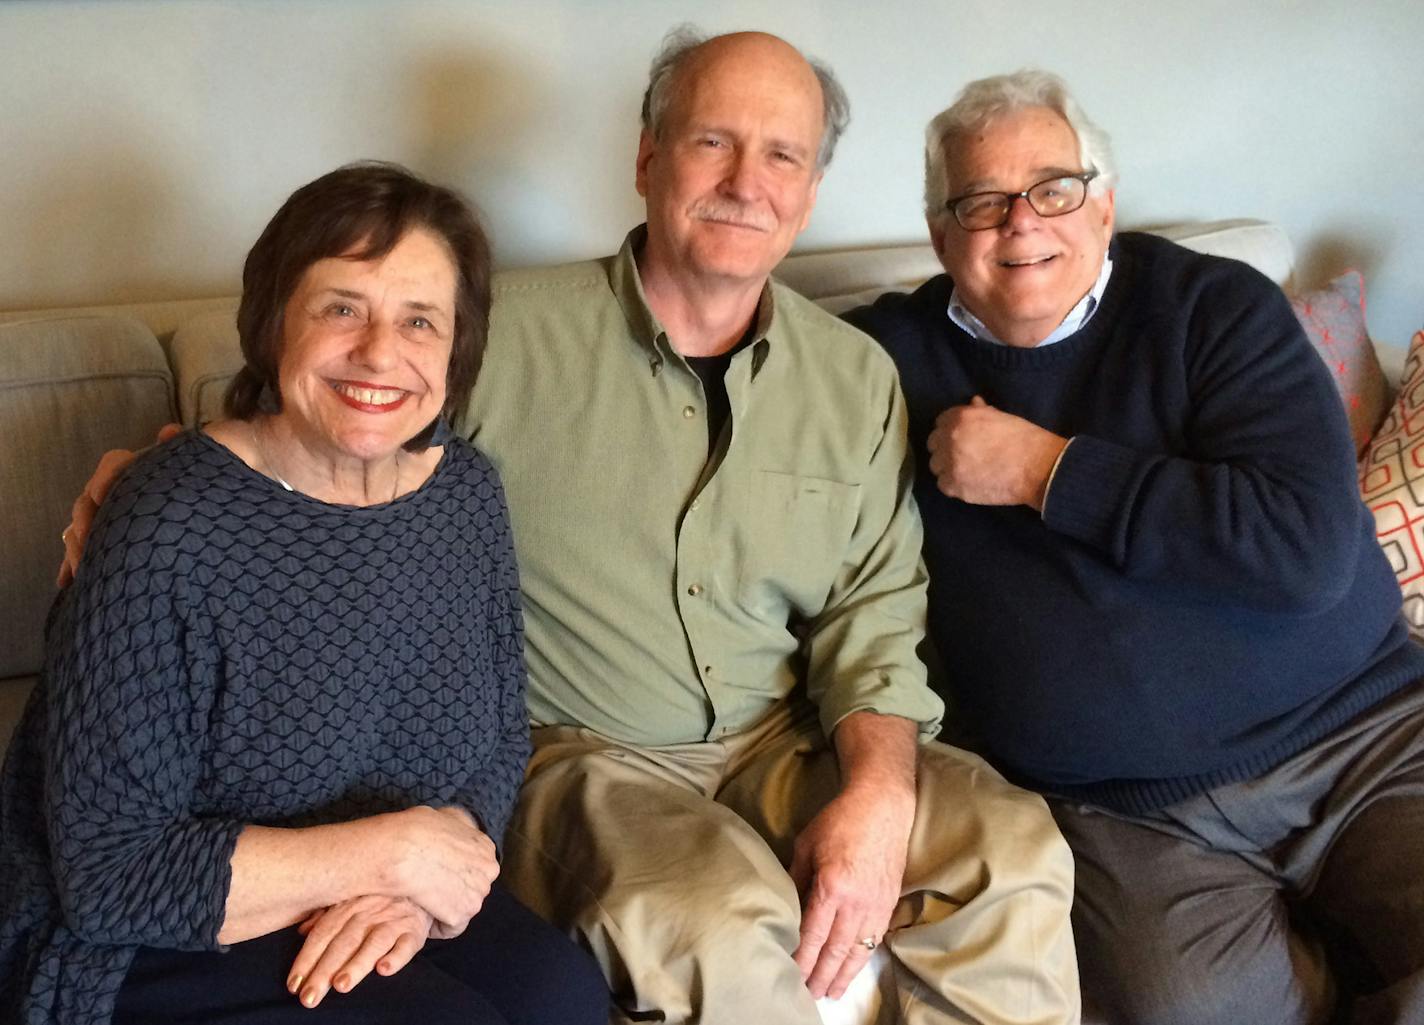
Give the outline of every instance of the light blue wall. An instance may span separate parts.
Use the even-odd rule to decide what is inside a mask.
[[[1064,73],[1092,114],[1112,132],[1124,175],[1118,198],[1120,225],[1252,216],[1279,221],[1295,240],[1303,282],[1314,284],[1351,265],[1366,273],[1372,332],[1400,345],[1424,322],[1424,65],[1424,2],[1377,0],[1347,5],[1329,0],[1199,0],[1191,4],[1128,4],[1115,0],[930,0],[874,5],[858,0],[737,0],[714,4],[658,0],[242,0],[29,0],[0,4],[0,308],[235,292],[242,254],[290,189],[341,162],[366,155],[396,159],[465,188],[486,211],[504,266],[587,256],[611,250],[640,213],[632,182],[636,108],[648,59],[670,23],[691,18],[712,31],[755,26],[782,34],[835,66],[853,97],[854,118],[801,249],[922,240],[919,204],[922,126],[967,79],[1032,63]]]

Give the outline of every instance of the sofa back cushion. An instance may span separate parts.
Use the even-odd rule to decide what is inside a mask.
[[[1249,219],[1235,219],[1211,222],[1178,224],[1143,229],[1201,253],[1231,258],[1247,263],[1289,291],[1293,284],[1294,272],[1293,248],[1283,229],[1277,224]]]
[[[0,680],[36,674],[42,662],[42,626],[54,593],[54,578],[63,551],[59,534],[69,520],[71,506],[105,450],[120,447],[136,449],[152,444],[158,427],[174,418],[173,383],[164,354],[155,336],[139,321],[118,317],[75,317],[0,324],[0,432],[6,455],[0,463],[0,522],[7,526],[7,542],[0,551]]]
[[[177,385],[176,392],[182,423],[191,426],[223,418],[222,400],[230,380],[243,365],[235,321],[235,308],[204,312],[194,317],[177,329],[167,345]]]

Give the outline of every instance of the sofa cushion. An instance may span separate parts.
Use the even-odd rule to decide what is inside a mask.
[[[943,271],[931,245],[919,244],[793,255],[783,260],[773,272],[779,280],[807,298],[818,300],[834,297],[860,298],[859,292],[869,296],[868,302],[883,292],[912,288]],[[836,299],[828,306],[836,313],[862,303],[856,301],[848,306]]]
[[[1283,229],[1274,223],[1245,219],[1236,219],[1212,222],[1180,224],[1144,229],[1198,252],[1240,260],[1249,264],[1285,288],[1291,285],[1293,274],[1293,248]]]
[[[1388,386],[1367,331],[1365,316],[1363,279],[1357,271],[1349,271],[1322,288],[1292,296],[1291,304],[1311,343],[1330,371],[1348,414],[1357,455],[1362,454],[1385,415],[1389,400]]]
[[[40,668],[43,622],[54,593],[54,578],[63,551],[58,535],[69,519],[70,507],[105,450],[121,447],[136,449],[152,444],[158,427],[174,418],[172,380],[164,355],[154,335],[136,320],[114,317],[78,317],[0,324],[0,437],[4,438],[5,458],[0,464],[0,519],[8,531],[0,567],[0,679],[35,674]]]
[[[229,382],[243,364],[235,322],[235,309],[225,309],[200,313],[179,327],[168,344],[169,353],[176,382],[176,391],[182,423],[190,426],[222,418],[222,398]]]
[[[1407,356],[1397,399],[1386,420],[1370,444],[1360,464],[1362,496],[1376,519],[1378,538],[1395,571],[1404,596],[1404,612],[1413,632],[1424,639],[1424,330],[1414,334]]]
[[[0,323],[6,323],[47,319],[72,319],[79,316],[124,317],[137,320],[148,328],[161,343],[165,343],[181,325],[196,316],[209,311],[235,311],[238,300],[236,296],[200,299],[163,300],[82,307],[60,307],[44,309],[0,311]]]

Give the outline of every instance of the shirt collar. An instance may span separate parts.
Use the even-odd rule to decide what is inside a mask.
[[[1041,348],[1066,338],[1085,327],[1095,312],[1105,291],[1112,269],[1112,259],[1105,253],[1100,273],[1094,285],[1068,313],[1060,325],[1036,346]],[[1006,344],[996,337],[963,303],[956,284],[950,295],[947,312],[950,319],[965,332],[978,339],[1000,345]]]
[[[646,241],[648,227],[644,223],[630,231],[618,253],[613,259],[609,272],[610,286],[636,341],[649,352],[650,359],[659,362],[675,353],[660,322],[648,305],[636,264],[636,256]],[[759,298],[752,348],[762,354],[754,359],[754,368],[759,369],[778,328],[771,282],[769,278]]]

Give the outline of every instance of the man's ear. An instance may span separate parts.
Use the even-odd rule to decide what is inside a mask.
[[[1105,237],[1111,238],[1115,220],[1115,190],[1110,190],[1098,199],[1103,209],[1102,215]]]
[[[810,222],[813,209],[818,196],[819,185],[822,181],[824,172],[817,171],[809,185],[809,193],[807,207],[797,234],[806,229]]]
[[[942,218],[927,218],[927,223],[932,246],[938,258],[943,262],[944,252],[945,233]]]
[[[647,178],[648,166],[655,154],[657,145],[650,132],[645,129],[640,133],[639,146],[635,166],[635,187],[639,195],[646,198],[647,194]]]

